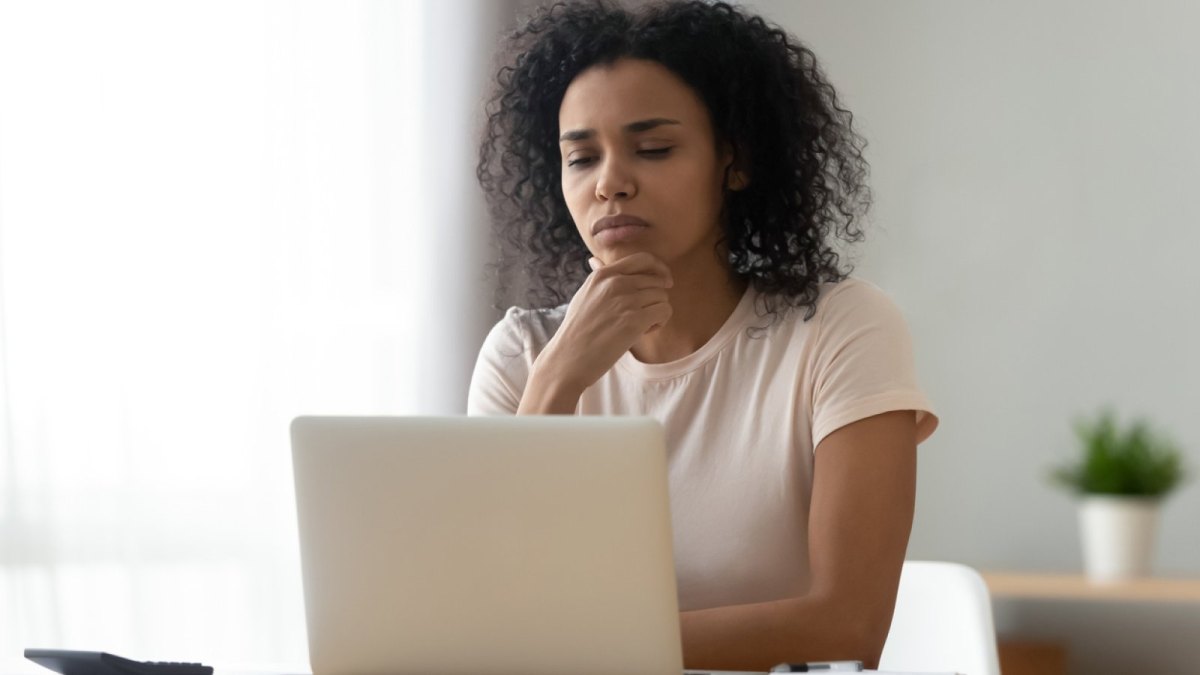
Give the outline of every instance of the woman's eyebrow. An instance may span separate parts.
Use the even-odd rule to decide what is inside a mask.
[[[672,124],[677,125],[682,123],[677,120],[665,118],[652,118],[629,123],[622,128],[627,133],[637,133],[649,130],[664,125]],[[582,129],[567,131],[560,136],[560,142],[584,140],[592,137],[595,133],[595,129]]]

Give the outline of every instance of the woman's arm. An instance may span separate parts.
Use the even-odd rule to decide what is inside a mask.
[[[765,670],[781,662],[846,659],[861,660],[868,669],[876,667],[888,633],[913,516],[916,475],[916,428],[914,411],[895,411],[863,419],[830,433],[816,448],[809,525],[811,588],[805,596],[777,601],[707,609],[680,613],[685,667],[692,669]]]

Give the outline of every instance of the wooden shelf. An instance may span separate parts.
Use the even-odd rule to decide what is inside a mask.
[[[1099,584],[1091,582],[1081,575],[984,572],[983,577],[988,586],[993,598],[1050,599],[1184,603],[1200,603],[1200,579],[1186,578],[1161,578],[1153,577],[1109,584]]]

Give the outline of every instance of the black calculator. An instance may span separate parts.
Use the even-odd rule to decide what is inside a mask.
[[[103,652],[48,649],[25,649],[24,656],[30,660],[63,675],[212,675],[213,667],[198,663],[168,662],[139,662]]]

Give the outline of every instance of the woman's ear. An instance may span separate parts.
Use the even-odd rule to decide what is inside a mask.
[[[743,189],[748,186],[749,182],[748,175],[743,171],[737,170],[732,170],[728,172],[727,187],[732,191],[738,191]]]
[[[725,166],[725,187],[732,191],[739,191],[747,187],[750,182],[749,172],[746,166],[748,154],[743,147],[738,146],[735,153],[733,145],[726,143],[724,147],[725,151],[722,160]]]

